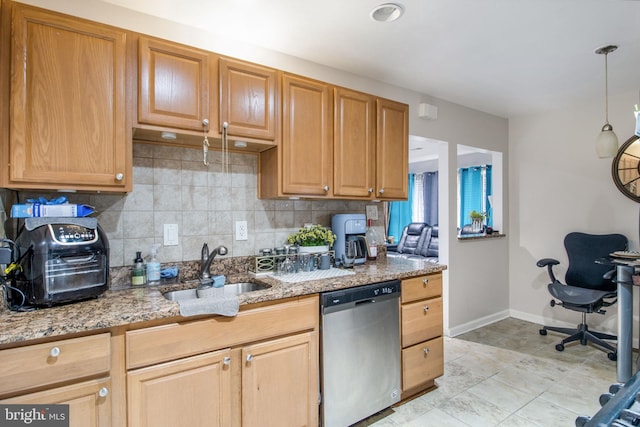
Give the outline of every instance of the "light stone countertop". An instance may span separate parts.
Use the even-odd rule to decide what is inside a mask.
[[[178,318],[175,321],[186,320],[180,314],[178,303],[169,301],[163,297],[162,293],[172,290],[192,288],[197,286],[196,280],[185,283],[151,286],[118,290],[109,290],[96,299],[27,312],[12,312],[4,306],[0,309],[0,346],[7,347],[14,343],[42,338],[109,328],[160,319]],[[245,275],[228,276],[228,284],[243,281],[253,281],[272,285],[268,289],[250,292],[239,295],[239,303],[243,305],[311,294],[356,286],[388,280],[408,278],[445,270],[447,266],[420,261],[385,258],[353,268],[356,274],[347,276],[296,283],[285,283],[273,277],[253,277]]]

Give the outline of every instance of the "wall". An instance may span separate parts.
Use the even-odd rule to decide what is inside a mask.
[[[578,313],[549,306],[550,296],[546,288],[548,281],[545,271],[535,266],[537,259],[551,257],[562,261],[557,276],[563,279],[567,260],[562,241],[567,232],[578,231],[594,233],[621,233],[627,236],[633,249],[638,249],[638,204],[623,196],[616,188],[611,177],[611,159],[598,159],[595,153],[595,140],[604,121],[602,98],[539,115],[512,119],[509,124],[510,144],[509,159],[511,164],[509,182],[513,190],[510,200],[510,307],[514,316],[545,324],[566,322],[573,327],[579,319]],[[638,92],[617,95],[609,97],[609,119],[622,144],[634,131],[633,105],[638,103]],[[607,309],[607,316],[589,316],[594,330],[600,327],[609,331],[616,331],[615,306]]]
[[[444,273],[445,333],[455,326],[457,331],[463,331],[501,316],[508,311],[508,237],[479,243],[459,242],[456,238],[456,189],[457,143],[500,152],[505,154],[503,190],[505,197],[504,217],[508,219],[508,184],[506,180],[508,145],[508,121],[504,119],[396,86],[390,85],[272,51],[236,42],[231,37],[213,36],[209,33],[145,15],[95,0],[71,0],[63,2],[53,2],[46,0],[25,0],[26,3],[164,38],[262,64],[406,103],[410,105],[409,134],[445,141],[439,147],[440,171],[448,171],[439,176],[441,202],[439,208],[441,261],[450,267]],[[425,120],[418,117],[418,105],[425,102],[438,107],[438,120]],[[312,202],[310,212],[325,210],[320,206]],[[509,223],[505,218],[503,229],[508,235]],[[122,257],[127,262],[131,255],[128,251]],[[274,212],[281,209],[276,201]],[[291,214],[295,212],[295,202]]]

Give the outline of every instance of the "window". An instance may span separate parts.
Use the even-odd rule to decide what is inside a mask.
[[[485,225],[491,226],[493,216],[491,211],[492,189],[492,165],[478,165],[458,169],[459,207],[458,228],[462,228],[465,225],[471,222],[470,212],[475,211],[480,212],[486,215]]]

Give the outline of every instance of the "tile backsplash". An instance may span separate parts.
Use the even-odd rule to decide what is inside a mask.
[[[223,244],[231,251],[227,256],[240,256],[255,255],[260,248],[279,246],[284,243],[288,235],[306,223],[317,223],[330,226],[331,214],[348,212],[365,213],[365,206],[371,202],[330,200],[262,200],[257,198],[257,154],[231,153],[228,174],[223,172],[220,151],[209,151],[209,166],[203,165],[201,149],[133,143],[133,192],[124,195],[65,193],[71,203],[85,203],[96,208],[98,220],[108,237],[110,246],[110,266],[115,267],[131,265],[137,250],[147,256],[153,243],[161,244],[158,257],[162,263],[199,260],[203,243],[207,242],[210,248]],[[41,196],[48,198],[59,197],[61,193],[4,190],[1,194],[8,211],[12,203],[23,202],[29,198]],[[179,245],[163,246],[164,224],[178,224]],[[235,221],[247,221],[248,241],[235,241]],[[15,236],[15,219],[6,222],[9,237]],[[379,218],[383,215],[383,205],[379,203]]]

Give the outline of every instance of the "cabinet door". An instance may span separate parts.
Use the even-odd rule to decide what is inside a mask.
[[[139,37],[139,76],[138,99],[138,122],[146,124],[198,131],[203,131],[203,119],[211,120],[209,108],[210,95],[209,90],[210,81],[209,70],[211,53],[171,42],[145,37]]]
[[[0,401],[3,404],[69,404],[69,427],[104,427],[111,426],[111,386],[110,379],[105,379],[88,381],[68,386],[55,388],[41,392],[24,395]]]
[[[328,195],[332,185],[331,177],[332,163],[331,91],[328,84],[290,75],[283,75],[283,125],[282,142],[280,147],[282,159],[282,192],[286,194],[296,194],[320,196]]]
[[[127,375],[128,407],[128,427],[165,427],[184,426],[197,427],[226,426],[230,425],[231,401],[231,389],[230,350],[223,350],[129,371]]]
[[[224,122],[228,123],[228,135],[271,140],[275,140],[276,136],[277,86],[277,71],[273,69],[227,58],[221,58],[219,62],[220,88],[220,131]]]
[[[11,50],[11,68],[9,176],[10,185],[18,187],[124,190],[131,187],[130,143],[126,134],[125,82],[126,32],[113,28],[13,3]]]
[[[334,88],[334,196],[369,198],[373,196],[375,181],[374,169],[376,156],[375,149],[375,121],[374,98],[370,95],[341,88]]]
[[[444,365],[443,338],[439,337],[413,346],[402,350],[402,385],[403,391],[405,391],[431,381],[444,374]]]
[[[376,162],[377,166],[376,171],[376,197],[386,199],[407,199],[408,193],[408,105],[384,99],[378,99],[377,103]]]
[[[243,358],[242,381],[242,425],[247,427],[256,426],[318,426],[318,375],[317,336],[316,332],[309,332],[245,347],[242,351]]]
[[[440,297],[401,305],[402,337],[402,348],[436,337],[441,336],[443,332],[443,323],[442,298]]]

